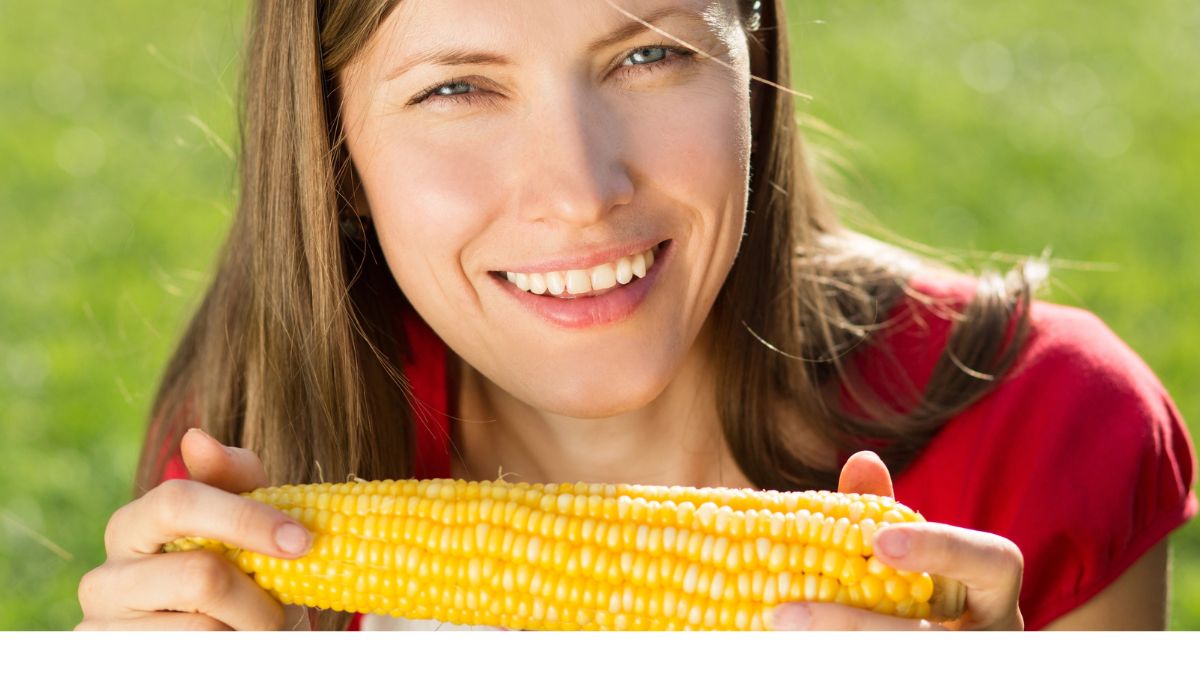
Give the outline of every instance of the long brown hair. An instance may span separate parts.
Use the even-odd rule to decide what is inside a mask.
[[[134,494],[152,488],[163,472],[161,448],[175,448],[186,426],[201,426],[223,441],[259,452],[272,482],[311,482],[322,477],[409,477],[415,442],[411,392],[398,364],[412,356],[394,317],[405,300],[372,236],[344,236],[338,223],[350,210],[354,175],[341,130],[336,74],[358,54],[399,0],[258,0],[250,17],[241,85],[239,204],[212,283],[167,368],[152,409]],[[783,87],[757,86],[746,237],[712,312],[719,366],[719,414],[726,439],[743,473],[762,489],[837,488],[837,467],[789,432],[782,419],[798,416],[824,448],[846,449],[869,437],[894,473],[903,469],[945,422],[986,393],[1016,358],[1026,328],[1030,286],[1020,269],[1006,279],[990,274],[978,276],[978,292],[960,314],[927,386],[898,407],[863,385],[850,356],[875,343],[890,308],[907,295],[911,273],[935,265],[845,229],[822,194],[796,126],[783,0],[762,3],[761,27],[749,36],[760,56],[755,76]],[[320,626],[342,629],[349,616],[324,611]],[[851,414],[838,390],[867,414]],[[750,1],[738,0],[747,19]]]

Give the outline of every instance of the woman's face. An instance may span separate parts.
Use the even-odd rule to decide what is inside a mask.
[[[749,55],[734,0],[403,0],[342,77],[346,140],[390,271],[419,314],[462,359],[508,393],[539,409],[574,417],[601,417],[636,409],[655,399],[675,376],[700,332],[737,253],[745,220],[750,143]],[[690,47],[639,24],[630,15],[642,18]]]

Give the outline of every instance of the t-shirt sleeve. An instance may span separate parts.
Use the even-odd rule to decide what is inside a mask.
[[[1030,337],[1015,368],[994,391],[943,428],[908,475],[897,481],[897,497],[904,502],[907,491],[927,518],[995,533],[1014,541],[1022,551],[1026,565],[1019,604],[1028,629],[1037,630],[1086,603],[1128,569],[1136,560],[1197,512],[1197,499],[1193,486],[1196,464],[1194,447],[1177,409],[1160,382],[1141,359],[1092,313],[1041,302],[1034,304]]]
[[[1177,408],[1148,366],[1095,316],[1080,310],[1047,305],[1038,326],[1039,356],[1030,369],[1026,391],[1036,409],[1030,451],[1021,454],[1029,464],[1028,499],[1042,514],[1053,514],[1054,519],[1038,519],[1034,510],[1024,510],[1029,522],[1028,545],[1037,565],[1022,594],[1029,607],[1028,623],[1039,628],[1086,603],[1128,569],[1139,558],[1197,512],[1197,500],[1193,485],[1196,463],[1194,447]]]

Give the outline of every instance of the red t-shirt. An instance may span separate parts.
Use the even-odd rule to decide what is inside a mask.
[[[1037,630],[1086,603],[1171,532],[1195,515],[1198,505],[1193,483],[1196,467],[1195,450],[1178,410],[1150,368],[1099,319],[1085,310],[1035,301],[1031,311],[1032,328],[1014,369],[988,394],[946,424],[908,468],[893,478],[896,498],[920,512],[929,520],[999,534],[1018,544],[1026,565],[1019,602],[1027,630]],[[950,321],[910,300],[904,311],[912,318],[903,322],[890,343],[920,384],[925,382],[948,337]],[[919,285],[924,293],[965,303],[972,291],[959,282],[925,282]]]
[[[1019,604],[1028,630],[1036,630],[1085,603],[1124,572],[1137,559],[1198,511],[1193,482],[1196,466],[1195,450],[1176,407],[1147,365],[1090,312],[1043,302],[1032,304],[1032,328],[1014,369],[990,392],[943,427],[909,467],[893,477],[896,498],[922,513],[928,520],[995,533],[1010,539],[1022,550],[1025,565]],[[915,384],[922,389],[947,339],[951,320],[917,301],[907,300],[896,310],[897,323],[885,338]],[[417,358],[404,366],[417,397],[432,411],[453,412],[447,390],[446,346],[414,312],[408,311],[403,322]],[[417,478],[450,477],[447,425],[444,417],[430,415],[431,428],[419,423]],[[918,290],[960,306],[968,300],[973,288],[960,281],[923,280]],[[169,462],[163,479],[187,475],[177,455]],[[889,372],[868,355],[863,363],[866,372]],[[358,629],[362,616],[356,615],[349,628]]]

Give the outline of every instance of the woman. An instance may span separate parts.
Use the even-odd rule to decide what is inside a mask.
[[[792,604],[775,616],[775,628],[1163,628],[1168,533],[1195,513],[1194,454],[1177,412],[1145,365],[1088,313],[1031,301],[1031,266],[1006,277],[960,278],[839,227],[814,180],[794,124],[782,3],[729,0],[432,1],[342,0],[311,3],[263,0],[254,11],[245,70],[241,201],[216,277],[164,377],[139,473],[138,498],[115,513],[105,534],[109,559],[81,581],[82,627],[279,628],[314,619],[321,627],[345,628],[350,616],[286,612],[230,564],[207,553],[156,555],[159,545],[179,533],[208,535],[282,557],[301,553],[309,537],[285,516],[233,494],[260,485],[338,476],[495,478],[501,471],[528,482],[589,481],[797,489],[822,488],[895,495],[939,524],[895,528],[896,541],[878,540],[886,562],[948,574],[966,583],[968,617],[950,626],[896,619],[831,604]]]

